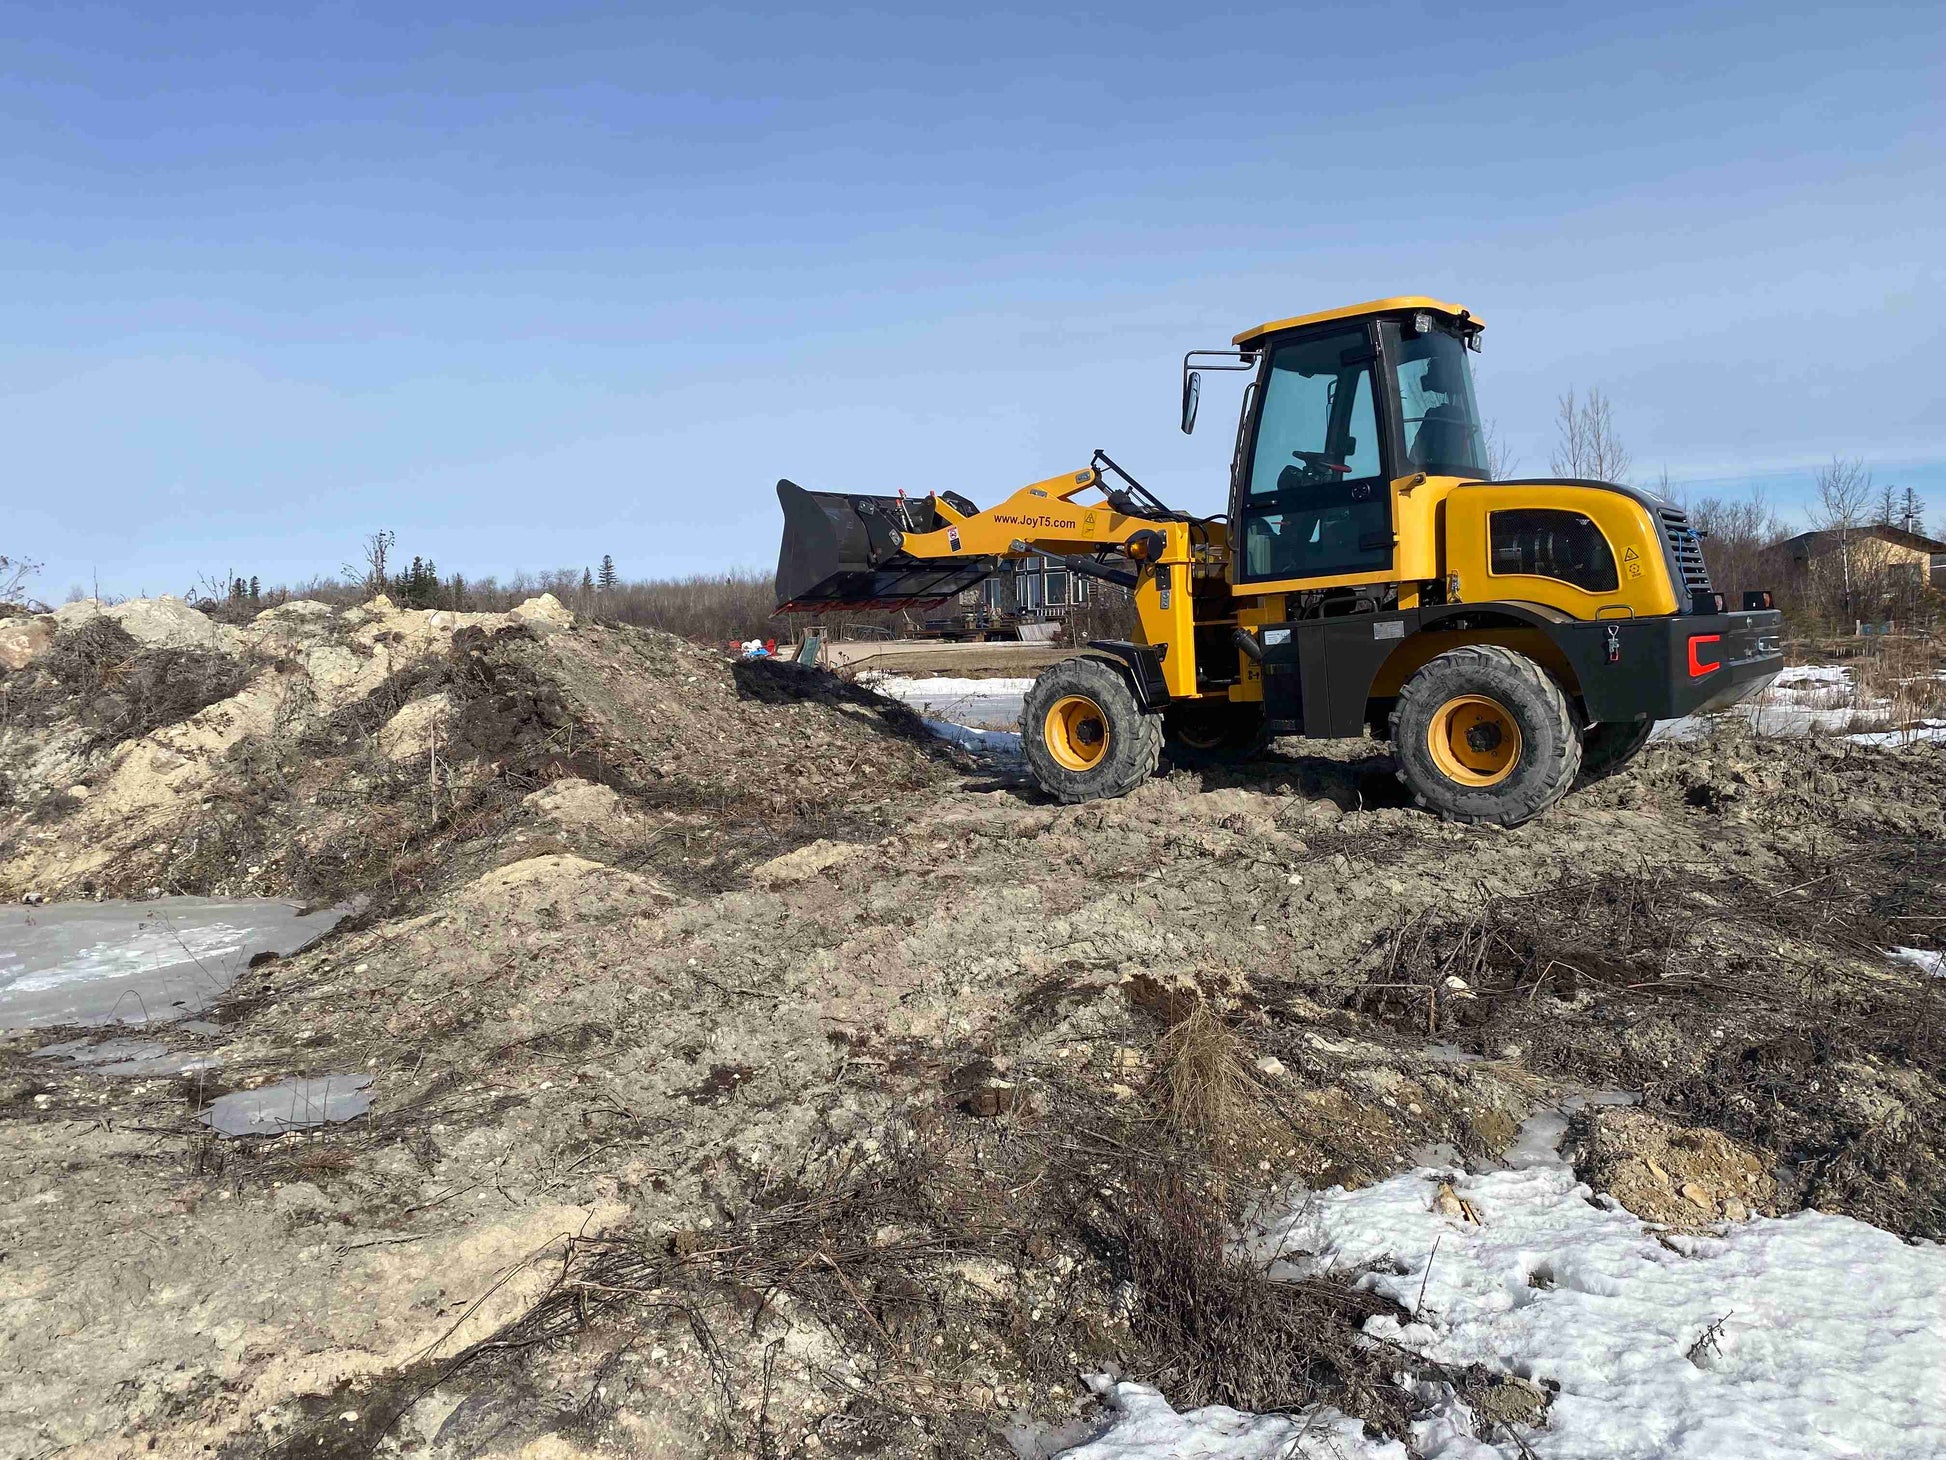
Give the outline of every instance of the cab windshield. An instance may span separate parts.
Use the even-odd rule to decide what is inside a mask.
[[[1487,463],[1467,352],[1462,340],[1437,322],[1427,331],[1415,334],[1410,325],[1400,330],[1393,353],[1409,470],[1479,479],[1487,477]]]

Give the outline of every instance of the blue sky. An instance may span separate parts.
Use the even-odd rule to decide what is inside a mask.
[[[1264,319],[1404,291],[1458,299],[1488,321],[1480,394],[1528,472],[1546,469],[1554,398],[1566,386],[1607,390],[1641,477],[1732,486],[1761,478],[1789,506],[1831,454],[1856,455],[1946,516],[1946,32],[1938,5],[1374,6],[630,12],[482,4],[268,10],[0,6],[0,441],[6,442],[0,552],[44,560],[43,597],[98,580],[105,592],[176,591],[231,570],[278,582],[335,570],[373,527],[468,574],[616,560],[629,576],[774,562],[776,477],[850,490],[952,488],[984,503],[1105,449],[1180,505],[1219,511],[1235,382],[1211,383],[1197,436],[1175,431],[1178,357]]]

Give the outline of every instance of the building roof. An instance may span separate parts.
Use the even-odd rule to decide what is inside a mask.
[[[1919,553],[1946,554],[1946,542],[1886,524],[1866,524],[1849,530],[1852,537],[1874,537]],[[1791,548],[1805,555],[1812,555],[1836,549],[1840,546],[1842,534],[1834,528],[1801,533],[1785,540],[1778,546]]]
[[[1461,306],[1422,296],[1398,296],[1272,321],[1247,330],[1233,337],[1233,344],[1241,346],[1268,335],[1309,325],[1393,311],[1420,310],[1442,314],[1450,318],[1468,320],[1474,327],[1483,327],[1483,322]]]

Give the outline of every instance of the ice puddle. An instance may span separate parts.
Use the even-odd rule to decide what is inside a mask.
[[[191,1018],[207,1010],[258,954],[289,955],[324,936],[352,910],[349,906],[314,911],[277,899],[172,896],[144,902],[91,901],[0,907],[0,1029],[164,1023]]]
[[[1360,1284],[1393,1298],[1417,1319],[1372,1318],[1365,1332],[1446,1364],[1482,1364],[1554,1390],[1544,1429],[1521,1427],[1518,1440],[1481,1441],[1465,1405],[1448,1396],[1413,1430],[1412,1449],[1430,1460],[1651,1460],[1720,1460],[1734,1456],[1936,1457],[1946,1453],[1946,1247],[1908,1243],[1863,1222],[1813,1211],[1728,1225],[1710,1236],[1659,1233],[1578,1181],[1555,1149],[1564,1122],[1544,1115],[1530,1122],[1506,1169],[1473,1174],[1426,1166],[1361,1190],[1306,1194],[1268,1219],[1250,1244],[1275,1277],[1378,1265]],[[1062,1453],[1071,1460],[1295,1460],[1408,1460],[1403,1444],[1365,1439],[1358,1424],[1328,1407],[1310,1414],[1251,1416],[1218,1405],[1180,1414],[1147,1385],[1097,1381],[1114,1417],[1098,1438]],[[1480,1218],[1478,1223],[1434,1209],[1440,1181]]]

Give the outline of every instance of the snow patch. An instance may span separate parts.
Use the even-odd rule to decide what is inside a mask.
[[[885,675],[860,677],[880,693],[906,704],[924,718],[984,729],[1010,731],[1018,726],[1023,710],[1024,697],[1034,682],[1032,678],[1010,677],[984,679],[953,677],[906,678]]]
[[[1907,1242],[1865,1223],[1816,1211],[1740,1223],[1703,1237],[1656,1232],[1608,1198],[1598,1198],[1558,1161],[1476,1175],[1425,1169],[1355,1192],[1336,1190],[1309,1198],[1266,1227],[1260,1244],[1274,1275],[1299,1277],[1330,1268],[1386,1266],[1360,1280],[1419,1316],[1371,1319],[1367,1334],[1451,1364],[1476,1363],[1559,1388],[1544,1428],[1521,1433],[1534,1454],[1559,1460],[1709,1460],[1722,1455],[1923,1457],[1946,1453],[1946,1248]],[[1468,1439],[1445,1413],[1415,1427],[1414,1446],[1428,1457],[1518,1456],[1518,1446]],[[1441,1214],[1432,1201],[1442,1180],[1482,1219],[1478,1224]]]
[[[1703,1236],[1660,1231],[1578,1181],[1554,1148],[1565,1121],[1558,1111],[1529,1119],[1507,1169],[1472,1174],[1428,1166],[1357,1191],[1302,1192],[1263,1222],[1244,1244],[1274,1278],[1299,1279],[1332,1269],[1365,1269],[1360,1285],[1394,1299],[1409,1317],[1376,1316],[1364,1328],[1371,1339],[1453,1365],[1479,1364],[1552,1391],[1545,1423],[1485,1440],[1464,1402],[1415,1383],[1428,1414],[1412,1426],[1410,1453],[1431,1460],[1706,1460],[1731,1455],[1919,1460],[1946,1452],[1946,1247],[1901,1239],[1851,1218],[1816,1212],[1730,1224]],[[1263,1460],[1269,1456],[1401,1460],[1409,1453],[1395,1442],[1366,1439],[1358,1422],[1324,1407],[1308,1415],[1249,1415],[1218,1406],[1178,1414],[1153,1388],[1096,1379],[1112,1417],[1099,1436],[1064,1454],[1079,1460]],[[1629,1101],[1621,1091],[1588,1102]]]
[[[1910,963],[1932,976],[1946,978],[1946,952],[1932,951],[1906,947],[1898,947],[1891,950],[1891,956],[1898,960]]]
[[[1901,729],[1877,732],[1865,732],[1847,735],[1845,739],[1848,743],[1871,746],[1900,746],[1918,743],[1946,743],[1946,721],[1927,719]]]
[[[1089,1378],[1114,1415],[1110,1427],[1097,1438],[1062,1453],[1062,1460],[1301,1460],[1408,1460],[1408,1451],[1398,1441],[1371,1441],[1364,1438],[1362,1423],[1326,1406],[1302,1415],[1250,1415],[1218,1404],[1179,1414],[1156,1389],[1134,1382],[1115,1383],[1100,1375]]]

